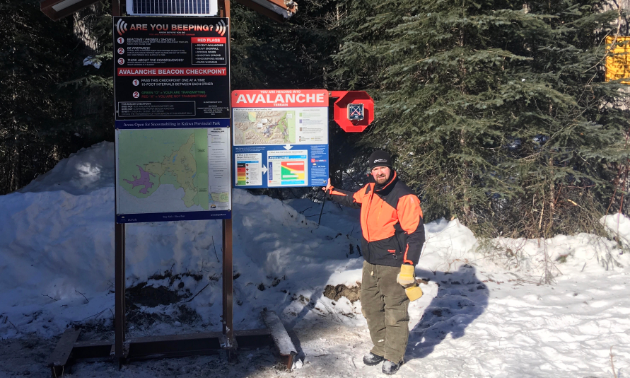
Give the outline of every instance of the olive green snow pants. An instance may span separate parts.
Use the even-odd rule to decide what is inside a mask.
[[[375,355],[382,356],[395,363],[402,361],[405,353],[409,334],[408,325],[409,321],[408,310],[409,302],[404,289],[396,280],[401,268],[381,265],[374,265],[364,261],[362,274],[361,297],[362,312],[367,320],[370,335],[374,346],[371,351]]]

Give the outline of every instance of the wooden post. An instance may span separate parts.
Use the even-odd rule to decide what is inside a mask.
[[[115,226],[115,346],[114,350],[116,359],[120,369],[124,355],[123,347],[125,339],[125,224],[116,223]]]
[[[115,222],[115,333],[114,356],[120,370],[124,356],[125,326],[125,231],[126,233],[125,224],[120,224]],[[120,0],[112,0],[112,16],[120,16]],[[117,205],[115,202],[115,208],[114,215],[115,217]]]
[[[233,243],[232,233],[233,229],[232,222],[232,218],[223,220],[222,228],[223,234],[222,242],[223,248],[223,266],[222,275],[223,293],[222,297],[223,307],[223,322],[224,348],[228,349],[228,354],[237,347],[234,336],[233,315]],[[228,17],[228,42],[230,37],[231,29],[229,17],[230,17],[230,0],[220,0],[220,17]],[[232,146],[232,135],[230,135],[230,151]],[[230,178],[230,183],[229,190],[232,191],[232,181]],[[228,49],[227,54],[229,65],[230,53]],[[229,92],[231,93],[231,82]],[[231,112],[231,104],[230,106],[230,114]],[[231,162],[230,164],[230,172],[231,170]]]
[[[112,16],[121,16],[120,7],[120,0],[112,0]]]
[[[223,333],[227,342],[226,347],[231,349],[234,345],[233,308],[233,266],[232,243],[232,219],[225,219],[223,222],[223,278],[223,294],[222,298],[223,304]]]

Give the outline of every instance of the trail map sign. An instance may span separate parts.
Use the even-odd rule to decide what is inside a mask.
[[[239,90],[232,93],[234,131],[233,136],[234,183],[236,187],[258,188],[319,186],[326,185],[329,171],[328,128],[328,102],[329,96],[327,90]]]
[[[230,181],[229,44],[226,18],[140,17],[114,17],[114,27],[116,134],[116,218],[119,223],[229,218],[231,214]]]

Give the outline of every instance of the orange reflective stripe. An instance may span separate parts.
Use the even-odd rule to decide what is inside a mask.
[[[413,265],[413,263],[412,261],[407,259],[407,254],[409,249],[409,245],[408,244],[404,254],[403,259],[403,263],[405,263]]]
[[[331,189],[330,194],[333,195],[348,196],[344,193],[340,192],[333,189]]]

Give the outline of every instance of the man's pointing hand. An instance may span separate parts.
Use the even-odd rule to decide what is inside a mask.
[[[322,190],[329,194],[331,193],[334,187],[331,184],[330,178],[329,177],[326,187],[322,187]]]

